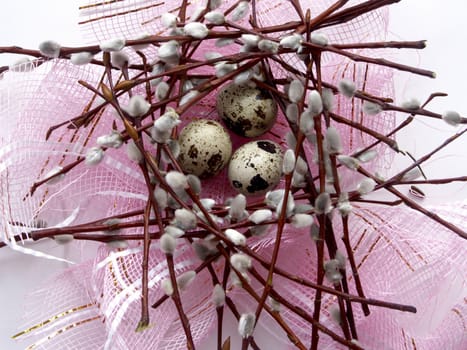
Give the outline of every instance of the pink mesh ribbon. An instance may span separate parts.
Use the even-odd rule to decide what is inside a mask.
[[[88,66],[79,68],[62,59],[45,63],[36,62],[37,67],[30,73],[11,72],[4,74],[1,93],[7,102],[0,112],[0,238],[14,249],[49,258],[55,258],[25,247],[13,238],[28,228],[74,225],[117,214],[123,209],[130,210],[144,207],[147,189],[142,175],[122,150],[107,150],[103,163],[96,167],[79,166],[67,174],[61,182],[40,187],[32,196],[28,195],[31,184],[42,179],[57,165],[65,166],[96,144],[97,137],[108,133],[115,118],[109,107],[88,125],[79,129],[58,128],[46,142],[45,136],[49,127],[80,115],[88,104],[95,106],[100,103],[89,91],[76,82],[81,79],[96,87],[102,75],[101,69]],[[358,206],[350,218],[351,241],[362,282],[369,297],[416,305],[419,312],[415,315],[371,307],[371,316],[364,317],[359,307],[354,306],[359,340],[366,349],[459,349],[467,347],[465,320],[465,248],[456,237],[424,217],[406,208]],[[63,273],[30,296],[25,317],[29,330],[21,337],[41,349],[180,349],[185,347],[185,337],[173,303],[167,302],[149,312],[154,327],[143,332],[134,332],[140,316],[142,247],[136,243],[123,250],[112,250],[103,245],[94,260],[81,263]],[[117,37],[132,39],[143,33],[163,33],[159,19],[163,13],[176,11],[177,1],[130,1],[106,1],[101,6],[85,7],[82,11],[83,30],[94,43]],[[379,96],[393,96],[392,73],[389,69],[354,62],[327,54],[323,61],[324,80],[335,86],[345,76],[356,82],[357,88]],[[202,343],[216,324],[215,308],[210,301],[212,286],[209,274],[205,271],[198,274],[188,292],[182,293],[182,302],[189,318],[195,344]],[[278,264],[280,268],[313,281],[316,275],[315,249],[306,230],[295,230],[287,226]],[[323,29],[331,43],[367,42],[384,39],[387,28],[387,10],[378,10],[341,25],[334,25]],[[383,134],[394,127],[393,113],[382,113],[375,117],[363,115],[361,102],[336,96],[336,112]],[[298,19],[288,2],[273,0],[256,1],[258,21],[265,26]],[[149,262],[149,301],[155,301],[162,297],[161,281],[168,277],[164,256],[153,242]],[[277,278],[278,292],[311,314],[313,309],[314,290]],[[213,198],[220,204],[235,193],[229,188],[225,170],[215,178],[204,181],[202,196]],[[349,127],[337,125],[343,140],[344,154],[349,154],[375,141],[368,135]],[[183,124],[194,118],[216,118],[214,92],[183,116]],[[200,265],[189,244],[179,247],[174,258],[177,275]],[[438,213],[466,229],[467,204],[436,207]],[[281,315],[304,342],[310,343],[309,325],[284,308]],[[339,334],[338,326],[331,320],[330,311],[337,299],[326,294],[323,300],[322,323]],[[288,127],[284,116],[280,114],[276,125],[266,137],[284,145]],[[366,168],[383,171],[393,159],[385,145],[376,148],[380,156]],[[259,255],[269,258],[273,247],[273,235],[252,242]],[[303,7],[309,7],[313,16],[328,8],[334,0],[300,1]],[[240,304],[249,305],[248,296],[238,288],[229,288],[228,295]],[[258,324],[274,335],[283,334],[265,313]],[[341,349],[329,338],[322,334],[319,349]],[[352,173],[345,171],[344,187],[353,188],[357,179]],[[271,66],[276,77],[286,77],[286,73],[278,66]],[[303,70],[300,62],[291,56],[289,64]],[[233,137],[234,148],[245,142],[241,137]],[[200,2],[193,0],[188,8],[190,14]],[[278,336],[283,348],[289,344],[284,336]],[[155,49],[149,48],[144,51],[149,57],[155,54]],[[363,2],[350,0],[346,7]],[[347,270],[348,281],[352,283],[352,272]],[[212,50],[213,46],[206,42],[204,50]],[[222,263],[218,262],[215,268],[222,272]],[[124,49],[132,57],[136,57],[132,50]],[[221,9],[232,5],[228,0]],[[143,233],[135,228],[132,233]]]

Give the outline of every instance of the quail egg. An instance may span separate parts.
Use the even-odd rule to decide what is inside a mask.
[[[268,91],[257,87],[251,87],[243,85],[229,84],[221,90],[217,97],[216,107],[219,115],[230,130],[239,135],[246,137],[256,137],[263,134],[273,127],[277,116],[277,105],[272,96]]]
[[[228,176],[232,187],[242,194],[253,196],[264,194],[275,187],[279,183],[281,176],[283,156],[282,151],[279,145],[269,140],[260,140],[247,143],[236,150],[232,156],[228,170]]]
[[[220,123],[210,120],[196,120],[186,125],[181,132],[179,136],[180,154],[178,158],[180,165],[185,172],[196,175],[202,178],[213,176],[220,172],[227,165],[232,153],[232,143],[229,135]]]

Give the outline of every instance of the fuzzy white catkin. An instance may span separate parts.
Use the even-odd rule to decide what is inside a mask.
[[[164,228],[164,233],[169,235],[175,238],[178,238],[182,237],[185,233],[184,231],[177,227],[175,226],[169,225]]]
[[[230,262],[232,266],[233,267],[237,270],[242,273],[246,272],[247,270],[251,268],[252,264],[251,258],[247,255],[242,253],[234,253],[230,258]]]
[[[62,235],[57,235],[52,238],[57,242],[57,243],[63,245],[61,244],[66,244],[70,242],[74,239],[73,235],[69,234],[60,234]]]
[[[187,181],[190,188],[198,195],[201,193],[202,185],[200,179],[196,175],[192,174],[188,174],[187,177]]]
[[[249,2],[247,1],[242,1],[238,3],[238,4],[234,9],[232,12],[231,17],[232,21],[238,21],[242,19],[248,14],[249,10]]]
[[[305,176],[295,170],[292,177],[292,181],[291,183],[292,187],[298,188],[302,188],[306,186]]]
[[[357,170],[360,165],[359,160],[353,157],[345,155],[338,155],[336,158],[341,164],[345,166],[349,169],[354,171]]]
[[[296,158],[295,156],[295,152],[291,149],[287,149],[285,153],[284,152],[283,163],[283,173],[286,175],[290,174],[294,171],[295,167]]]
[[[271,53],[277,53],[279,48],[279,44],[273,41],[266,39],[262,39],[264,40],[260,40],[258,44],[258,47],[261,51]]]
[[[170,64],[178,64],[179,58],[180,58],[179,45],[177,41],[172,40],[172,41],[167,42],[160,45],[158,52],[158,56],[161,61]]]
[[[186,94],[180,99],[180,106],[184,105],[191,101],[192,100],[197,96],[199,95],[199,92],[197,90],[194,90],[190,91]]]
[[[324,88],[322,91],[322,100],[323,108],[328,111],[332,111],[334,107],[334,94],[332,90],[328,88]]]
[[[152,128],[151,129],[151,137],[155,142],[160,143],[167,143],[170,141],[171,133],[170,131],[162,131],[154,127]]]
[[[353,209],[353,208],[349,200],[348,199],[348,193],[346,192],[342,192],[339,197],[337,208],[342,216],[345,217],[351,213]]]
[[[232,229],[227,229],[225,232],[225,234],[229,240],[230,241],[235,245],[241,246],[245,246],[246,244],[246,238],[243,234],[236,230]]]
[[[241,36],[241,40],[242,40],[244,44],[252,47],[256,47],[261,39],[258,35],[250,34],[242,34]]]
[[[271,208],[275,209],[281,201],[284,195],[284,190],[280,189],[278,190],[270,191],[266,193],[265,198],[265,204],[269,206]]]
[[[70,62],[75,65],[85,65],[91,62],[93,58],[94,57],[92,53],[88,52],[78,52],[80,53],[75,53],[71,54],[70,58]]]
[[[309,135],[313,133],[314,131],[314,126],[313,113],[311,113],[309,109],[307,109],[301,114],[299,123],[299,127],[301,131],[304,135]]]
[[[247,69],[249,70],[246,70],[237,74],[234,79],[234,83],[237,85],[243,85],[249,82],[254,74],[252,70],[251,69]]]
[[[197,220],[196,215],[191,211],[187,209],[183,208],[181,209],[176,209],[175,212],[175,220],[174,222],[176,226],[183,230],[190,230],[195,228],[197,224]]]
[[[166,82],[162,81],[157,85],[156,90],[156,97],[159,101],[163,100],[167,97],[169,90],[169,86]]]
[[[184,33],[196,39],[202,39],[206,37],[208,35],[209,31],[205,24],[204,24],[200,22],[190,22],[192,23],[187,23],[184,27]]]
[[[341,94],[348,98],[352,98],[355,94],[356,90],[357,90],[355,85],[354,82],[348,79],[342,79],[338,84],[338,89]]]
[[[405,101],[401,104],[401,108],[402,107],[409,110],[417,110],[420,108],[421,104],[419,100],[415,98],[411,98],[411,99]]]
[[[226,297],[225,292],[223,288],[220,284],[216,284],[213,289],[212,296],[212,301],[216,308],[218,308],[222,307],[225,303],[225,299]]]
[[[329,312],[333,321],[340,325],[341,322],[341,315],[339,307],[336,305],[334,305],[330,307]]]
[[[280,312],[281,310],[281,304],[275,299],[271,297],[268,297],[268,301],[270,306],[272,310],[272,311],[276,312]]]
[[[224,0],[209,0],[209,7],[212,11],[213,10],[218,8],[223,4]]]
[[[183,292],[187,290],[189,286],[194,280],[196,276],[196,272],[192,270],[183,273],[179,276],[178,276],[176,280],[178,289]]]
[[[328,38],[325,34],[317,32],[313,32],[315,33],[311,33],[310,38],[311,43],[322,46],[327,46],[328,44]]]
[[[114,249],[124,249],[128,248],[129,245],[127,241],[125,240],[114,240],[106,243],[109,248]]]
[[[308,169],[308,165],[305,160],[301,157],[299,156],[297,159],[295,170],[299,173],[303,175],[306,174],[306,173]]]
[[[211,210],[216,203],[216,201],[214,199],[210,198],[204,198],[200,199],[200,201],[201,205],[207,210]]]
[[[168,195],[166,191],[160,187],[157,187],[154,191],[154,196],[156,201],[158,205],[160,210],[164,210],[167,207],[168,203]]]
[[[455,111],[445,111],[447,112],[443,113],[442,118],[446,123],[453,126],[457,126],[459,125],[461,121],[461,117],[459,113]]]
[[[211,11],[207,13],[206,12],[205,18],[207,21],[213,24],[217,25],[221,25],[225,22],[225,18],[223,14],[223,13],[216,11]]]
[[[329,154],[336,154],[341,153],[343,149],[342,147],[342,143],[340,135],[337,129],[336,128],[331,126],[326,131],[326,138]]]
[[[164,64],[158,63],[154,65],[151,74],[151,76],[154,76],[161,75],[165,70]],[[163,79],[163,77],[161,76],[150,80],[150,84],[153,86],[157,86]]]
[[[256,319],[255,314],[251,313],[245,313],[240,316],[240,317],[238,325],[238,329],[239,333],[242,337],[243,338],[247,338],[252,335],[254,330]]]
[[[177,22],[177,17],[175,14],[169,13],[164,13],[163,15],[162,13],[161,20],[162,26],[166,28],[172,28],[176,26]]]
[[[242,220],[245,216],[245,211],[247,200],[246,202],[246,197],[242,194],[238,194],[238,195],[234,197],[230,205],[229,212],[230,217],[235,220]]]
[[[286,210],[286,217],[290,217],[293,213],[295,207],[295,203],[293,195],[291,191],[289,191],[289,193],[287,197]],[[279,202],[276,209],[276,215],[279,216],[281,215],[283,208],[282,209],[285,195],[284,197],[283,195]]]
[[[314,221],[313,217],[308,214],[298,213],[291,217],[291,224],[296,228],[302,228],[310,226]]]
[[[256,224],[259,224],[272,218],[272,211],[268,209],[258,209],[250,215],[248,219],[252,222]]]
[[[303,40],[302,36],[298,34],[292,34],[294,35],[289,35],[284,37],[280,40],[279,45],[285,48],[291,49],[294,50],[298,50]]]
[[[220,78],[234,71],[238,68],[238,65],[224,62],[216,64],[215,69],[215,71],[216,77]]]
[[[102,160],[104,156],[104,151],[99,147],[91,147],[87,152],[85,158],[85,164],[91,166],[93,166],[99,164]]]
[[[288,91],[288,95],[289,99],[292,103],[296,103],[299,102],[302,98],[305,90],[303,84],[300,80],[296,79],[290,83],[290,85]]]
[[[250,228],[250,232],[252,236],[256,236],[258,237],[263,236],[267,234],[271,226],[272,225],[257,225]]]
[[[135,95],[130,98],[130,99],[127,106],[126,106],[125,110],[130,116],[135,117],[140,117],[147,113],[152,105],[141,95]]]
[[[126,148],[126,152],[129,159],[137,163],[142,163],[144,159],[144,157],[143,155],[136,145],[132,139],[131,141],[129,141]]]
[[[170,171],[166,174],[165,179],[167,183],[170,187],[176,191],[188,188],[187,176],[180,172],[173,170],[171,171]]]
[[[314,91],[311,91],[308,97],[308,107],[313,116],[315,116],[321,113],[323,109],[323,104],[321,96],[317,90],[312,90]]]
[[[122,51],[118,51],[116,52],[111,52],[111,62],[114,67],[121,69],[126,66],[128,65],[129,60],[129,56],[123,52]]]
[[[178,125],[181,121],[180,122],[179,116],[175,111],[174,109],[170,108],[168,108],[166,112],[164,114],[154,121],[154,128],[161,132],[168,132],[170,133],[174,127]]]
[[[122,138],[120,133],[114,130],[110,133],[111,134],[99,136],[96,141],[97,144],[102,147],[111,148],[118,148],[122,146],[123,142]]]
[[[371,116],[379,114],[382,110],[382,108],[379,104],[368,101],[364,101],[363,104],[363,112],[368,115],[372,115]]]
[[[53,58],[58,58],[60,54],[61,46],[60,44],[56,42],[51,40],[47,40],[39,44],[39,49],[40,53],[46,57]]]
[[[195,22],[199,20],[203,12],[206,11],[206,6],[204,5],[199,5],[201,6],[197,6],[191,15],[190,20],[193,22]]]
[[[367,194],[373,191],[376,185],[376,183],[373,179],[369,178],[366,178],[359,183],[357,187],[357,191],[362,195]]]
[[[332,260],[325,261],[324,264],[325,276],[331,283],[335,284],[340,282],[342,278],[342,274],[339,271],[339,261],[335,259],[330,259]]]
[[[404,181],[411,181],[416,179],[422,176],[422,173],[419,167],[414,167],[416,168],[413,168],[408,171],[403,175],[401,180]]]
[[[220,38],[215,41],[215,46],[221,48],[219,47],[224,47],[230,45],[234,43],[234,40],[230,38]]]
[[[178,157],[180,153],[180,146],[178,140],[170,139],[167,143],[167,145],[170,151],[175,159],[178,158]],[[167,163],[171,163],[172,161],[172,159],[168,156],[168,152],[165,151],[167,150],[163,150],[162,155],[163,160]]]
[[[116,38],[118,39],[112,39],[102,42],[99,46],[102,51],[107,52],[111,52],[118,51],[122,50],[125,46],[126,42],[124,39]]]
[[[204,56],[206,60],[214,60],[223,57],[220,53],[213,51],[209,51],[204,53]]]
[[[173,293],[174,292],[172,284],[170,280],[171,279],[166,279],[161,282],[161,287],[164,292],[167,296],[171,296]]]
[[[165,233],[161,236],[160,241],[160,250],[166,254],[173,254],[176,248],[177,244],[176,237],[175,239],[172,235]]]
[[[292,104],[288,104],[286,108],[286,116],[288,120],[292,123],[297,123],[299,114],[298,105],[295,103],[290,103]]]
[[[293,132],[289,131],[288,131],[285,136],[287,146],[292,149],[295,149],[297,141],[295,136]]]
[[[332,209],[332,204],[331,199],[329,193],[325,192],[323,192],[319,194],[315,200],[315,212],[318,214],[325,214],[329,213]]]
[[[378,153],[376,150],[372,149],[363,153],[358,156],[358,160],[363,163],[371,161],[377,157]]]

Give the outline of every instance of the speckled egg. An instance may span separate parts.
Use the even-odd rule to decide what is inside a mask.
[[[255,87],[250,87],[242,85],[230,84],[221,90],[217,97],[216,107],[219,115],[223,120],[228,128],[237,134],[246,137],[256,137],[263,134],[273,127],[277,116],[277,105],[272,96],[268,91]]]
[[[229,135],[220,123],[210,120],[196,120],[186,125],[181,132],[179,136],[180,154],[178,160],[183,170],[187,173],[193,174],[203,178],[213,176],[220,172],[228,163],[232,153],[232,143]]]
[[[247,143],[236,150],[232,156],[228,170],[228,175],[231,185],[239,192],[245,195],[254,196],[264,194],[275,187],[279,182],[281,177],[283,154],[279,145],[269,140],[260,140]]]

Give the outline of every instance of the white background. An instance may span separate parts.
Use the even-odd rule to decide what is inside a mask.
[[[437,91],[449,92],[449,97],[437,100],[429,106],[434,110],[441,112],[448,109],[454,109],[467,116],[466,92],[467,70],[467,33],[464,28],[467,6],[464,0],[427,0],[411,1],[407,0],[392,6],[391,29],[400,39],[409,40],[428,39],[428,47],[418,54],[398,55],[399,59],[437,72],[437,79],[417,78],[408,79],[407,75],[400,75],[398,79],[398,101],[414,97],[423,100],[432,92]],[[16,45],[35,49],[42,40],[53,39],[67,46],[80,44],[80,34],[77,25],[79,0],[60,1],[56,0],[43,0],[41,1],[2,1],[2,10],[0,14],[0,46]],[[64,268],[64,264],[42,260],[12,252],[3,247],[0,252],[0,349],[14,350],[23,348],[10,340],[10,336],[18,331],[21,324],[22,298],[25,293],[34,289],[36,285]],[[424,120],[414,122],[411,130],[400,134],[398,140],[400,147],[417,156],[438,145],[457,129],[440,123],[428,123]],[[445,150],[441,155],[436,156],[424,168],[430,177],[458,176],[467,174],[467,137]],[[466,199],[466,185],[456,184],[439,190],[424,187],[429,203]],[[57,246],[52,242],[43,242],[41,248],[50,249],[55,255],[68,254],[66,248]],[[8,55],[0,55],[0,66],[12,63],[15,59]]]

